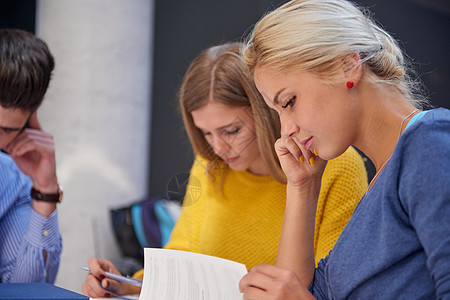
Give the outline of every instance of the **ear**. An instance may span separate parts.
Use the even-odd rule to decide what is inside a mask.
[[[362,75],[363,67],[361,61],[361,59],[358,53],[353,53],[344,57],[342,65],[343,68],[344,78],[347,81],[351,81],[356,85],[358,84],[360,80]]]
[[[36,129],[42,130],[42,128],[39,121],[38,120],[37,115],[37,111],[34,111],[29,118],[29,120],[28,121],[31,128]]]

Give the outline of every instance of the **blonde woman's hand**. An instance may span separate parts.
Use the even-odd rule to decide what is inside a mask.
[[[322,159],[312,151],[306,149],[304,145],[301,144],[292,137],[280,137],[275,144],[275,150],[278,156],[282,168],[287,178],[288,183],[297,186],[306,185],[310,184],[311,180],[317,182],[321,177],[326,165],[326,161]]]
[[[262,300],[269,299],[283,299],[288,300],[315,299],[305,286],[293,271],[271,265],[266,265],[262,264],[250,269],[248,273],[242,278],[239,284],[239,288],[245,300],[254,299]]]

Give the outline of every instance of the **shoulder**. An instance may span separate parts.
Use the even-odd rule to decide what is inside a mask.
[[[191,177],[194,173],[197,176],[201,176],[206,175],[207,170],[208,160],[203,157],[200,155],[196,155],[191,169]]]
[[[208,168],[208,163],[209,161],[200,155],[196,155],[189,175],[189,179],[190,185],[200,186],[205,187],[212,186],[214,182],[217,182],[217,174],[210,174]]]
[[[366,177],[367,176],[364,162],[362,157],[355,148],[351,146],[344,153],[338,157],[329,161],[328,162],[325,171],[324,176],[335,176],[344,174],[348,174],[352,176],[356,174],[362,175]]]
[[[0,195],[2,203],[1,207],[4,208],[4,205],[9,205],[16,201],[19,199],[26,201],[32,200],[29,196],[29,192],[31,188],[31,182],[30,178],[21,172],[13,160],[7,154],[0,152]]]
[[[344,203],[354,208],[366,191],[368,183],[367,171],[363,160],[361,156],[355,148],[351,147],[340,156],[328,162],[323,175],[322,180],[321,194],[330,199],[334,198],[341,199],[345,198]]]
[[[190,174],[191,176],[193,175],[197,177],[202,178],[204,177],[210,179],[208,180],[215,179],[212,181],[216,181],[221,176],[222,172],[226,166],[223,162],[219,162],[219,163],[216,168],[217,169],[211,170],[208,168],[209,160],[205,158],[199,154],[198,153],[195,157],[191,170]]]
[[[400,137],[398,145],[401,150],[399,152],[403,154],[405,150],[410,149],[417,154],[423,155],[423,152],[437,152],[438,148],[440,150],[448,151],[450,143],[450,110],[442,108],[438,109],[434,109],[427,112],[424,116],[409,127]],[[441,153],[436,153],[438,157],[442,155],[447,156],[445,152]]]
[[[16,164],[10,156],[2,152],[0,152],[0,186],[4,186],[16,182],[26,181],[28,177],[20,171]]]
[[[17,168],[14,162],[11,157],[7,154],[3,152],[0,152],[0,167],[1,165],[2,169],[4,168],[9,168],[14,167],[12,168]]]
[[[450,181],[449,172],[450,156],[447,151],[450,149],[450,110],[444,109],[435,109],[430,111],[409,127],[401,136],[393,155],[393,161],[392,168],[397,174],[400,194],[402,199],[430,199],[446,195],[450,195]],[[439,196],[431,196],[432,193]]]
[[[350,146],[343,154],[336,158],[330,161],[330,162],[334,164],[343,163],[363,163],[362,157],[361,156],[356,149],[352,146]]]
[[[206,168],[206,166],[208,162],[208,160],[199,154],[198,153],[195,157],[193,165],[193,167],[198,166],[203,166],[203,168]]]
[[[415,157],[420,158],[421,163],[425,158],[428,160],[445,159],[449,159],[448,150],[450,146],[450,110],[441,108],[439,109],[434,109],[429,111],[420,119],[407,128],[400,138],[395,151],[396,156],[405,157]]]
[[[440,131],[445,132],[448,134],[450,130],[450,110],[443,108],[437,108],[439,109],[434,109],[427,111],[425,115],[413,124],[406,130],[402,136],[414,135],[422,132],[431,130],[436,131]]]
[[[393,193],[397,193],[402,209],[407,213],[409,222],[413,223],[416,231],[422,231],[422,236],[426,239],[437,236],[436,228],[449,228],[446,224],[450,210],[449,200],[450,196],[450,157],[449,153],[450,145],[450,110],[444,109],[435,109],[430,111],[410,126],[402,135],[394,152],[389,175],[389,180],[386,180],[384,190]],[[438,238],[432,238],[434,244]],[[448,236],[448,232],[444,233]]]

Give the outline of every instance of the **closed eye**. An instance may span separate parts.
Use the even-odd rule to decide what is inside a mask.
[[[1,128],[1,130],[7,134],[10,134],[14,132],[18,132],[20,130],[13,128],[15,129],[11,128]]]
[[[283,107],[284,109],[288,107],[289,106],[294,107],[292,106],[296,103],[295,102],[296,97],[295,96],[291,98],[286,104],[282,105],[282,109]]]
[[[240,130],[241,128],[239,127],[238,127],[234,128],[235,129],[225,131],[226,134],[228,135],[232,135],[237,134]]]
[[[205,136],[210,135],[212,134],[208,132],[203,132],[202,130],[202,134]]]

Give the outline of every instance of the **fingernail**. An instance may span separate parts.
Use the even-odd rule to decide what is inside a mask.
[[[318,156],[318,154],[316,150],[314,149],[312,150],[315,155]]]
[[[311,157],[309,160],[311,166],[315,166],[315,161],[314,157]]]
[[[300,155],[299,160],[302,164],[304,162],[304,158],[305,157],[301,156]]]

